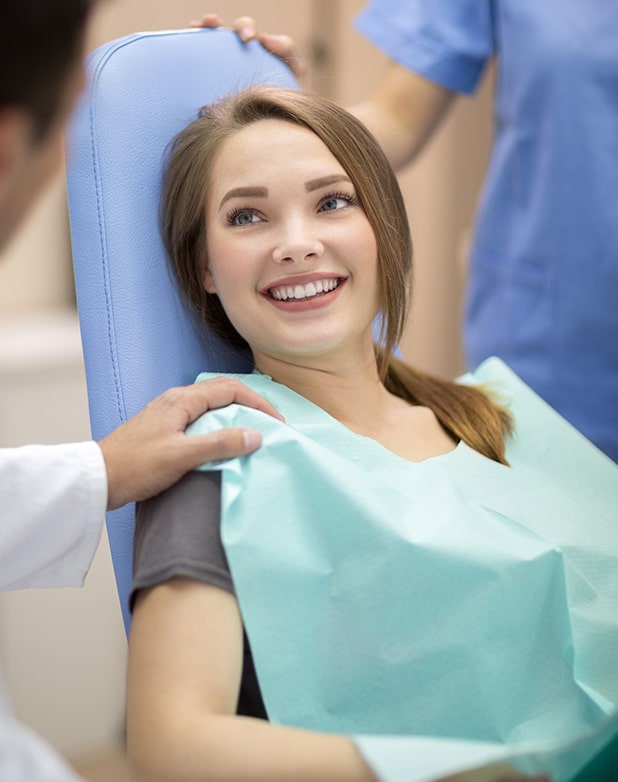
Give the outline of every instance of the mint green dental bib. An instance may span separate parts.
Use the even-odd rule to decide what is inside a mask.
[[[354,434],[304,398],[259,373],[238,378],[271,401],[287,419],[286,425],[252,409],[234,406],[206,414],[189,428],[193,434],[232,425],[258,428],[264,436],[263,448],[249,457],[207,466],[223,470],[222,535],[267,710],[271,721],[323,731],[378,736],[420,736],[490,743],[518,752],[530,742],[566,743],[595,731],[602,732],[618,704],[618,468],[580,436],[495,358],[461,381],[494,385],[514,413],[517,430],[506,451],[511,468],[490,461],[461,442],[452,452],[417,464],[403,460],[369,439]],[[570,774],[597,748],[585,747],[567,764]]]

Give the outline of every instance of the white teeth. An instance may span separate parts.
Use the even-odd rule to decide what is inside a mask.
[[[317,280],[314,282],[310,282],[304,285],[298,284],[294,286],[282,286],[270,289],[270,293],[273,298],[280,301],[285,301],[289,299],[299,300],[311,298],[321,293],[333,291],[339,284],[338,278],[329,278],[322,280]]]

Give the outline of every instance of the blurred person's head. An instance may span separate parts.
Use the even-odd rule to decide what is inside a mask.
[[[62,135],[67,121],[83,83],[83,56],[87,20],[97,0],[3,0],[0,4],[0,252],[5,247],[40,192],[58,168],[62,159]]]

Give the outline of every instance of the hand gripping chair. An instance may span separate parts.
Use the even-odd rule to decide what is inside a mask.
[[[209,336],[185,306],[170,273],[159,232],[158,215],[162,162],[167,144],[179,130],[195,118],[200,107],[229,92],[259,83],[296,86],[287,68],[255,42],[243,44],[228,30],[185,30],[135,34],[112,42],[96,50],[89,58],[89,86],[73,120],[68,139],[68,190],[76,290],[85,361],[92,434],[98,440],[143,408],[153,398],[174,385],[192,383],[200,371],[247,371],[247,360]],[[125,628],[129,629],[128,593],[131,585],[134,507],[130,505],[107,514],[107,529]]]

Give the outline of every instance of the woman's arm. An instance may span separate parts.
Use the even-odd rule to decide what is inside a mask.
[[[267,782],[316,780],[372,782],[376,779],[349,738],[275,726],[260,720],[235,716],[242,666],[242,625],[235,597],[220,588],[192,580],[177,578],[139,594],[134,611],[129,650],[127,709],[127,746],[129,758],[141,778],[156,782],[261,781]]]

